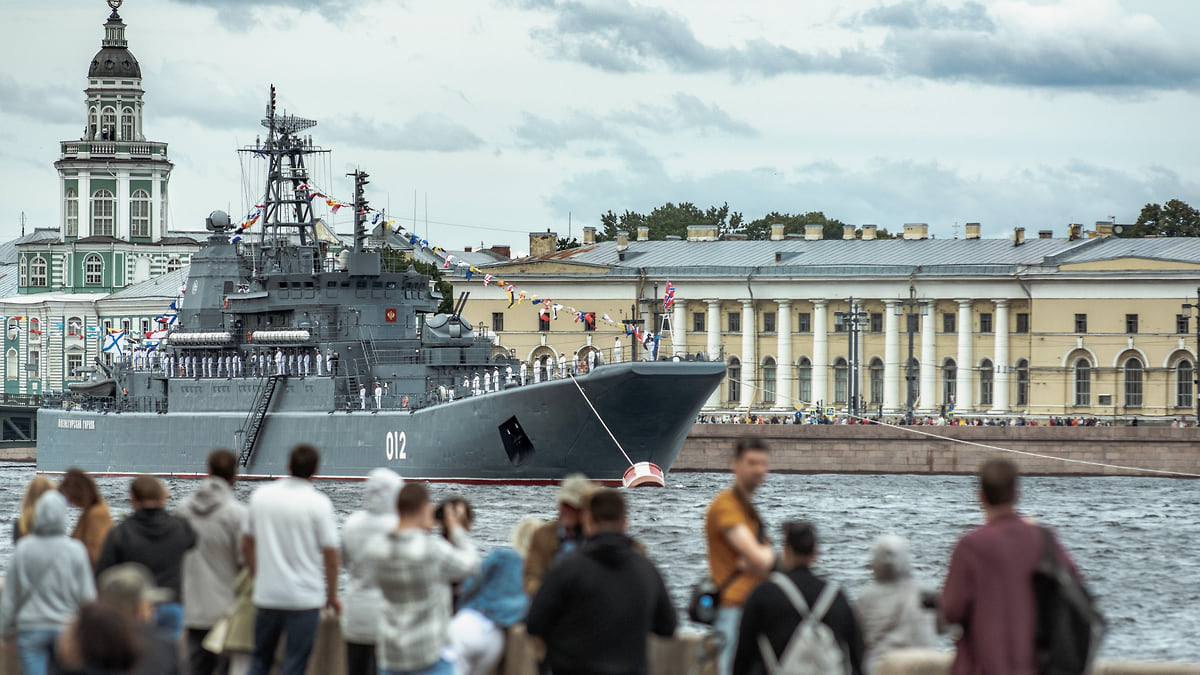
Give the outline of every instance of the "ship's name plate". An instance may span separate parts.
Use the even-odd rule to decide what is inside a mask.
[[[95,430],[95,420],[85,419],[59,418],[57,421],[58,428],[84,430]]]

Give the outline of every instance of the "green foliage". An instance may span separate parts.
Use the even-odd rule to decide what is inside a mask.
[[[573,237],[569,239],[565,237],[557,237],[556,250],[559,251],[580,247],[581,245],[577,238]]]
[[[828,218],[820,211],[801,214],[786,214],[773,211],[765,216],[749,223],[742,231],[752,240],[765,240],[770,238],[772,224],[784,224],[784,234],[805,234],[805,225],[816,224],[822,225],[824,239],[842,239],[845,225],[842,221]]]
[[[1191,237],[1200,236],[1200,211],[1177,199],[1172,199],[1163,204],[1148,204],[1143,207],[1135,225],[1125,229],[1116,236],[1127,237],[1163,236],[1174,237]]]
[[[417,261],[411,258],[407,251],[388,247],[381,252],[382,270],[389,272],[405,272],[410,265],[419,273],[435,279],[435,289],[443,296],[438,307],[438,312],[448,314],[453,312],[454,302],[454,290],[452,284],[443,278],[441,268],[434,264]]]
[[[731,212],[727,202],[718,207],[713,205],[704,211],[690,202],[676,204],[669,202],[661,206],[657,207],[649,214],[645,215],[627,210],[619,216],[610,210],[601,216],[601,231],[597,231],[597,241],[615,240],[617,230],[625,230],[631,239],[636,238],[638,227],[644,226],[648,228],[648,235],[650,240],[661,240],[670,234],[686,238],[688,226],[699,225],[717,226],[719,236],[737,231],[742,227],[743,217],[740,212]]]

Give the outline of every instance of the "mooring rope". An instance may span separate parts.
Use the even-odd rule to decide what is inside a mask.
[[[574,374],[572,372],[571,379],[592,411],[600,422],[605,430],[621,452],[630,465],[634,467],[634,464],[615,436],[611,431],[590,400],[580,385]]]

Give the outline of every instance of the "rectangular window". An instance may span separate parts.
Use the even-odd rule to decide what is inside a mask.
[[[147,199],[133,199],[130,204],[131,226],[131,237],[149,238],[151,233],[150,218],[150,201]]]
[[[695,312],[693,315],[693,332],[706,332],[706,315],[702,312]]]
[[[127,334],[130,330],[131,325],[130,320],[124,319],[121,323],[122,331]]]
[[[83,354],[79,352],[72,352],[67,355],[67,374],[68,378],[73,379],[82,378],[83,376],[80,372],[83,367]]]
[[[993,323],[993,315],[990,313],[980,313],[980,333],[990,333],[994,332]]]
[[[492,312],[492,331],[497,333],[504,331],[504,312]]]
[[[1016,333],[1030,333],[1029,315],[1028,313],[1016,313]]]
[[[797,332],[802,333],[812,333],[811,314],[807,312],[802,312],[798,314]]]
[[[727,381],[728,379],[728,393],[727,400],[732,403],[740,402],[741,372],[740,367],[732,366],[728,368]]]
[[[943,333],[952,333],[956,332],[956,313],[943,313]]]
[[[544,332],[550,330],[550,321],[549,317],[545,315],[539,314],[538,317],[538,331]]]
[[[144,335],[150,331],[150,320],[144,318],[140,320],[140,330]]]
[[[1185,314],[1177,315],[1177,320],[1176,333],[1181,334],[1185,334],[1189,333],[1189,322],[1190,316]]]
[[[740,313],[732,312],[728,315],[728,332],[741,332],[741,317]]]
[[[1074,332],[1078,333],[1087,333],[1087,314],[1076,313],[1074,322],[1075,326]]]
[[[776,316],[775,312],[764,312],[763,317],[763,332],[776,332]]]
[[[1125,314],[1125,324],[1126,328],[1125,332],[1128,334],[1138,334],[1138,314]]]
[[[876,333],[883,332],[883,317],[882,313],[870,313],[870,332]]]

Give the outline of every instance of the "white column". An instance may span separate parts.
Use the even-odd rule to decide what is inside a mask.
[[[821,299],[812,301],[814,306],[813,319],[813,361],[812,365],[813,385],[813,400],[821,405],[825,405],[829,403],[828,388],[828,321],[827,316],[828,300]]]
[[[958,319],[957,323],[958,343],[955,412],[965,412],[973,410],[973,397],[975,380],[974,375],[972,333],[972,299],[958,299]]]
[[[929,414],[935,412],[938,408],[938,400],[939,396],[936,389],[938,366],[936,352],[936,332],[937,306],[935,301],[930,301],[929,312],[921,317],[921,342],[920,365],[918,397],[919,401],[917,408],[923,414]]]
[[[741,371],[742,383],[740,388],[741,394],[741,406],[752,406],[757,400],[755,387],[757,366],[755,351],[756,331],[756,314],[753,300],[747,299],[741,299],[742,307],[741,324],[742,340]]]
[[[994,338],[996,371],[993,384],[993,407],[992,412],[1001,413],[1008,413],[1010,406],[1010,372],[1008,333],[1008,299],[997,299],[995,303],[995,312],[994,323],[995,333]]]
[[[902,411],[903,407],[900,396],[900,344],[899,317],[896,312],[898,306],[897,300],[885,300],[885,352],[884,359],[883,396],[884,414],[896,414]]]
[[[795,401],[795,387],[793,379],[794,365],[792,361],[792,328],[791,323],[792,303],[791,299],[778,299],[776,323],[778,344],[777,348],[776,385],[776,402],[775,407],[779,409],[792,409]]]
[[[720,308],[720,299],[706,299],[707,311],[706,329],[708,358],[713,361],[721,361]],[[706,407],[713,409],[719,408],[721,403],[722,389],[725,385],[724,379],[721,385],[716,388],[708,400]]]
[[[687,329],[686,325],[687,315],[687,302],[677,298],[673,306],[673,315],[671,328],[672,346],[674,355],[681,355],[687,353]]]

